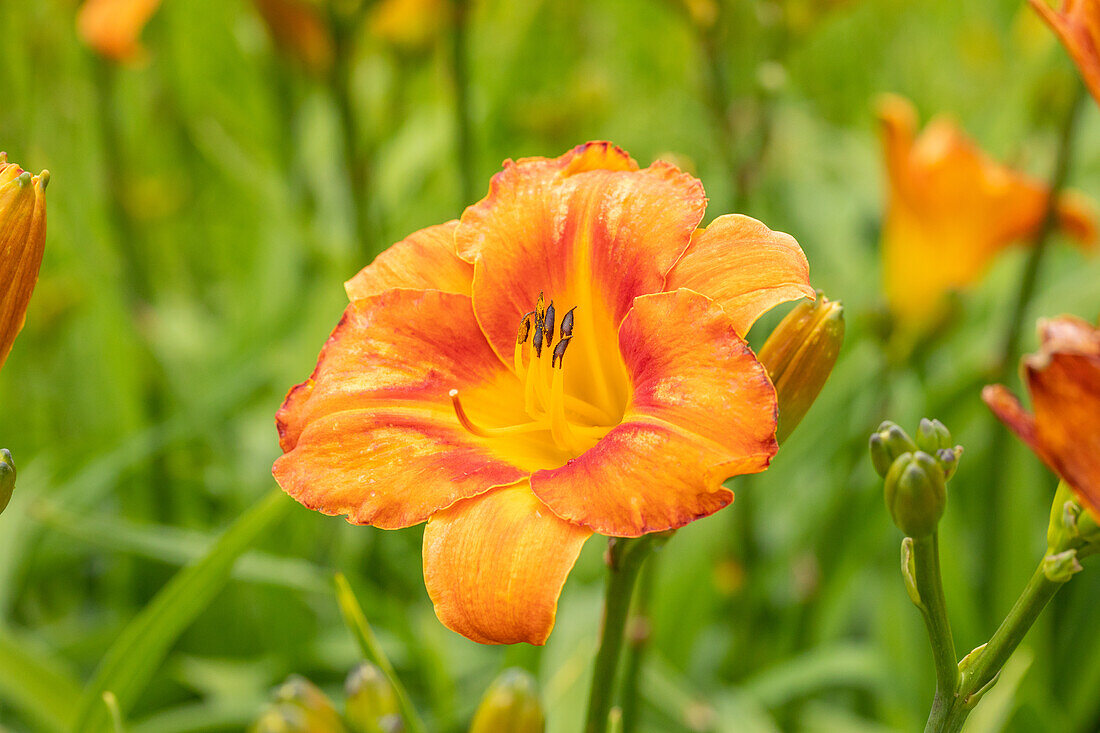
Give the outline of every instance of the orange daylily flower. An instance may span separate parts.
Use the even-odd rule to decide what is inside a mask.
[[[1035,233],[1043,222],[1048,191],[1043,184],[990,159],[952,122],[944,118],[933,119],[918,136],[916,111],[910,101],[890,94],[881,100],[879,112],[889,186],[887,209],[883,227],[883,264],[886,295],[893,313],[912,330],[920,331],[942,315],[949,291],[967,286],[979,278],[997,252]],[[1095,218],[1079,196],[1062,193],[1057,204],[1058,224],[1068,233],[1084,244],[1092,244],[1097,236]]]
[[[662,161],[642,169],[623,151],[607,143],[588,143],[555,159],[535,158],[507,161],[483,200],[466,209],[459,220],[421,230],[392,247],[345,285],[351,301],[309,380],[291,390],[276,419],[284,453],[273,472],[283,489],[309,508],[390,530],[427,521],[423,546],[425,583],[442,623],[481,643],[544,642],[554,624],[558,594],[583,545],[592,533],[628,537],[677,528],[730,504],[734,496],[721,482],[734,475],[763,471],[776,451],[776,397],[773,385],[742,338],[760,314],[783,301],[812,296],[806,259],[794,239],[745,216],[723,216],[697,230],[707,202],[700,181]]]
[[[1092,96],[1100,103],[1100,0],[1063,0],[1060,11],[1056,11],[1043,0],[1030,0],[1031,4],[1044,20],[1058,36],[1077,66]]]
[[[91,48],[103,56],[119,62],[135,62],[143,59],[146,53],[139,40],[142,31],[160,4],[162,0],[86,0],[78,12],[77,25],[80,36]]]
[[[423,49],[442,33],[452,7],[444,0],[381,0],[371,9],[368,21],[369,32],[376,37],[396,47],[411,51]]]
[[[48,170],[35,177],[8,161],[5,153],[0,152],[0,368],[4,364],[16,337],[24,325],[27,307],[37,280],[44,249],[46,226],[46,212],[45,191],[50,178]]]
[[[1100,518],[1100,329],[1079,318],[1064,316],[1039,322],[1041,344],[1039,352],[1022,359],[1023,376],[1030,394],[1034,414],[1027,413],[1013,395],[1002,385],[987,386],[983,391],[983,399],[1000,420],[1015,433],[1054,471],[1064,480],[1096,517]]]
[[[325,10],[315,2],[304,0],[254,0],[255,5],[266,25],[276,46],[286,55],[297,60],[309,71],[316,74],[323,74],[332,66],[334,54],[334,42],[322,14]]]

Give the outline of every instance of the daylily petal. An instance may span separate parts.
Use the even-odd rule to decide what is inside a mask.
[[[632,398],[622,421],[591,449],[558,469],[537,471],[532,478],[532,491],[560,517],[610,536],[632,536],[679,527],[730,504],[734,495],[721,484],[730,476],[764,470],[776,451],[776,395],[768,377],[721,306],[699,294],[683,289],[637,298],[619,330],[619,344],[633,388]]]
[[[1034,415],[1028,414],[1004,387],[997,385],[984,388],[982,397],[1001,421],[1012,430],[1077,493],[1096,515],[1100,517],[1100,330],[1077,318],[1063,317],[1041,323],[1042,348],[1039,353],[1024,358],[1024,376],[1030,393]]]
[[[908,331],[920,331],[942,315],[947,292],[967,286],[979,278],[999,251],[1034,234],[1044,222],[1048,193],[1045,184],[1003,165],[987,156],[950,120],[938,117],[916,136],[916,113],[911,103],[893,94],[880,100],[879,111],[890,193],[883,228],[883,268],[885,287],[891,308]],[[1092,245],[1096,235],[1095,219],[1079,195],[1062,192],[1057,201],[1058,224],[1083,244]]]
[[[1100,103],[1100,14],[1100,4],[1092,0],[1064,0],[1060,11],[1056,11],[1043,0],[1030,0],[1032,5],[1059,37],[1078,68],[1092,96]]]
[[[44,252],[46,229],[46,211],[45,190],[50,178],[46,170],[37,176],[32,176],[17,165],[8,163],[4,152],[0,152],[0,367],[4,364],[16,337],[23,327],[29,302],[36,283]]]
[[[304,504],[329,514],[348,514],[349,521],[391,528],[422,522],[433,512],[461,499],[522,478],[535,466],[561,459],[536,455],[541,446],[536,440],[525,443],[487,440],[468,433],[456,419],[448,392],[454,388],[469,394],[478,418],[509,424],[522,420],[522,391],[519,382],[489,349],[475,323],[469,297],[435,291],[394,290],[352,303],[325,346],[312,378],[292,389],[276,418],[284,455],[275,464],[274,473],[282,488]]]
[[[347,294],[352,301],[378,294],[395,288],[430,289],[470,296],[473,276],[473,266],[458,257],[455,252],[454,233],[459,221],[453,220],[446,223],[425,228],[416,232],[385,250],[370,264],[345,283]]]
[[[559,593],[584,544],[592,532],[558,518],[534,496],[526,479],[516,484],[500,487],[477,497],[462,501],[432,516],[424,531],[423,552],[425,584],[439,620],[451,629],[479,643],[506,644],[521,642],[542,645],[554,626]]]
[[[668,274],[667,289],[688,288],[712,298],[722,306],[740,334],[745,335],[758,317],[780,303],[804,297],[813,299],[815,290],[809,286],[808,261],[794,238],[782,232],[775,232],[759,221],[743,215],[726,215],[716,219],[704,230],[697,231],[687,251]]]
[[[503,170],[493,177],[487,197],[464,211],[455,237],[458,256],[474,264],[473,307],[491,345],[504,359],[511,358],[518,320],[533,307],[541,291],[566,307],[577,306],[578,337],[608,342],[636,296],[662,291],[666,274],[686,248],[704,212],[706,200],[700,181],[661,160],[642,170],[621,150],[607,143],[588,143],[556,159],[530,158],[506,162]]]

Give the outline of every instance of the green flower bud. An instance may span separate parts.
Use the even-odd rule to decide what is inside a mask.
[[[274,708],[281,711],[285,719],[291,724],[301,722],[304,727],[290,729],[304,733],[345,733],[346,731],[339,714],[327,696],[307,679],[297,675],[291,675],[275,692],[276,704]]]
[[[485,694],[475,714],[469,733],[543,733],[545,729],[545,717],[537,693],[535,681],[531,675],[520,669],[507,669],[494,681]]]
[[[963,452],[962,446],[956,446],[953,448],[944,448],[936,451],[935,456],[937,461],[944,472],[945,480],[950,480],[957,469],[959,461]]]
[[[1095,517],[1079,503],[1073,490],[1064,481],[1059,483],[1055,496],[1052,502],[1047,535],[1048,544],[1047,555],[1055,555],[1070,549],[1080,550],[1080,556],[1085,557],[1100,551],[1100,528]]]
[[[779,409],[779,423],[776,438],[782,444],[803,418],[819,395],[834,366],[844,338],[845,328],[842,305],[838,302],[830,301],[819,291],[816,300],[801,302],[785,317],[770,335],[759,351],[758,358],[766,369],[776,389]]]
[[[249,728],[249,733],[299,733],[308,730],[306,716],[300,709],[284,704],[280,704],[268,708]]]
[[[1066,582],[1075,574],[1083,569],[1077,557],[1077,549],[1071,549],[1060,553],[1044,556],[1042,563],[1043,572],[1050,581],[1060,583]]]
[[[921,451],[901,455],[892,464],[885,480],[885,502],[895,524],[909,537],[923,537],[934,533],[946,507],[946,492],[944,471],[933,457]]]
[[[395,730],[399,730],[400,720],[398,703],[393,687],[377,667],[364,661],[349,673],[345,684],[346,704],[346,719],[355,733],[390,733]]]
[[[872,462],[877,473],[885,478],[895,460],[904,453],[917,453],[918,447],[901,427],[890,421],[884,421],[870,438],[870,449]]]
[[[0,513],[2,513],[9,503],[15,487],[16,471],[13,460],[10,453],[7,449],[0,449]]]
[[[936,419],[922,418],[919,424],[916,440],[919,449],[934,456],[940,449],[950,449],[952,445],[951,435],[943,423]]]

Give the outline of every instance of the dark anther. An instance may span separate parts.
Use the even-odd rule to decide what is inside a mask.
[[[562,317],[560,328],[560,337],[564,339],[572,336],[574,319],[573,313],[576,307],[575,305]]]
[[[540,357],[543,345],[544,331],[544,325],[542,320],[538,320],[535,325],[533,341],[536,357]]]
[[[555,311],[553,301],[551,301],[545,313],[544,334],[545,332],[545,344],[548,348],[552,344],[554,335]]]
[[[525,343],[530,334],[532,321],[531,320],[534,315],[534,311],[530,311],[523,316],[518,330],[517,343],[521,344]]]
[[[561,368],[564,355],[569,343],[571,340],[571,336],[568,336],[559,341],[552,354],[552,367],[557,366]]]

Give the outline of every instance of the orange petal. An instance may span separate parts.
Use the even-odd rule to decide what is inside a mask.
[[[432,289],[445,292],[470,295],[474,268],[455,254],[454,233],[459,221],[453,220],[444,224],[432,226],[418,231],[382,252],[371,264],[364,268],[344,285],[351,301],[382,293],[395,288],[404,288],[421,290]]]
[[[45,190],[49,180],[48,171],[33,177],[16,165],[7,163],[5,154],[0,153],[0,367],[4,364],[16,337],[24,325],[27,308],[36,283],[44,251],[46,228],[46,211]]]
[[[1031,4],[1058,36],[1072,57],[1093,97],[1100,103],[1100,15],[1100,5],[1094,0],[1065,0],[1060,11],[1056,11],[1043,0],[1030,0]]]
[[[471,435],[457,422],[448,392],[452,389],[474,392],[485,391],[497,397],[503,422],[520,420],[507,411],[522,413],[522,386],[489,349],[474,320],[469,297],[435,291],[394,290],[354,302],[326,344],[311,378],[291,391],[276,418],[284,455],[275,463],[274,474],[284,490],[307,506],[329,514],[348,514],[349,521],[391,528],[424,521],[432,512],[497,485],[514,482],[530,472],[515,466],[491,441]]]
[[[1023,359],[1025,377],[1032,401],[1035,416],[1027,413],[1002,385],[985,387],[983,398],[998,417],[1068,484],[1096,515],[1100,517],[1100,330],[1078,318],[1062,317],[1040,323],[1041,351]]]
[[[90,47],[100,54],[116,61],[127,62],[139,61],[145,53],[139,41],[142,30],[159,6],[162,0],[86,0],[79,10],[77,21],[79,34]]]
[[[425,585],[441,623],[478,643],[503,644],[522,642],[543,645],[555,623],[557,601],[564,583],[591,531],[559,519],[534,496],[526,479],[513,485],[500,487],[480,496],[460,502],[432,516],[425,529],[423,547]]]
[[[942,316],[948,292],[968,286],[980,278],[994,257],[1005,247],[1033,236],[1043,223],[1048,195],[1045,185],[993,160],[974,144],[954,122],[942,117],[932,121],[918,136],[914,136],[916,112],[906,100],[891,95],[880,106],[889,194],[883,226],[883,269],[887,298],[906,331],[920,331]],[[1058,202],[1059,223],[1070,234],[1086,244],[1096,238],[1095,218],[1077,195],[1063,193]]]
[[[597,445],[560,468],[535,472],[531,488],[560,517],[607,535],[632,536],[679,527],[728,505],[734,496],[721,483],[730,476],[764,470],[776,451],[776,394],[764,370],[740,336],[732,320],[719,305],[696,293],[683,290],[638,298],[620,328],[619,342],[633,388],[632,399],[621,424],[611,429]]]
[[[688,288],[714,299],[724,308],[740,334],[745,335],[758,317],[780,303],[804,297],[814,299],[814,291],[809,284],[807,260],[797,242],[787,234],[773,231],[757,220],[741,215],[728,215],[717,218],[705,230],[697,231],[687,252],[668,274],[667,289]]]
[[[687,247],[707,203],[700,181],[661,160],[641,171],[626,153],[608,143],[587,143],[556,159],[530,158],[506,162],[503,170],[493,177],[487,197],[464,211],[455,238],[459,256],[475,265],[473,297],[478,320],[494,349],[506,359],[510,358],[520,317],[533,308],[540,291],[566,309],[575,305],[579,333],[593,335],[595,328],[583,321],[598,317],[608,322],[599,337],[611,339],[635,296],[662,291],[666,274]]]

